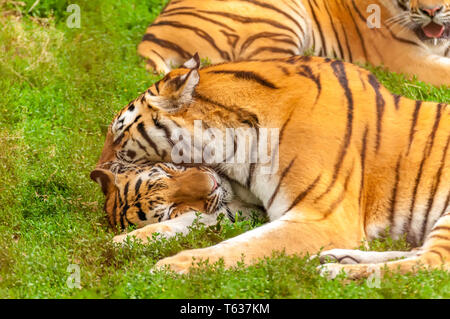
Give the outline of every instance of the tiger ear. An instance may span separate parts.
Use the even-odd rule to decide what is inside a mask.
[[[185,62],[182,67],[190,69],[199,69],[200,67],[201,62],[200,61],[199,54],[197,53],[195,53],[193,57]]]
[[[104,195],[108,195],[109,193],[114,192],[117,188],[115,184],[115,177],[113,173],[111,171],[103,169],[94,169],[90,174],[90,178],[101,186],[102,191]]]
[[[146,96],[146,100],[152,107],[156,107],[167,112],[175,112],[184,106],[192,102],[195,89],[200,80],[198,69],[194,68],[187,73],[174,77],[164,82],[162,80],[159,86],[159,95],[152,95],[147,90]]]

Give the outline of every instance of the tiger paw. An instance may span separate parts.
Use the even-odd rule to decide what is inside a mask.
[[[113,243],[120,244],[124,244],[126,241],[128,235],[126,234],[122,234],[120,235],[114,236],[113,241]]]
[[[321,276],[330,279],[335,279],[343,270],[345,274],[345,266],[335,263],[329,263],[318,266],[317,269]]]
[[[160,235],[167,238],[172,236],[175,234],[170,227],[166,225],[152,224],[139,229],[133,231],[127,234],[118,235],[113,238],[113,242],[124,245],[126,241],[134,241],[138,240],[142,243],[145,244],[151,241],[155,238],[155,235]]]
[[[133,242],[138,241],[141,243],[145,244],[151,241],[153,237],[152,238],[152,233],[144,232],[146,233],[134,231],[127,234],[124,234],[118,235],[113,238],[113,242],[117,244],[119,244],[123,246],[127,242]]]
[[[358,255],[358,251],[354,250],[342,249],[331,249],[333,250],[328,250],[321,253],[316,257],[318,257],[321,264],[324,264],[328,262],[336,262],[342,264],[357,264],[361,262],[361,261]]]
[[[180,274],[185,274],[189,272],[189,270],[193,265],[193,257],[182,253],[180,253],[174,256],[165,258],[157,262],[154,267],[152,271],[166,270],[170,270]]]

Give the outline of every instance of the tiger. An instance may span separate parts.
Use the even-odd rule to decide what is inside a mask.
[[[145,58],[147,67],[151,70],[164,73],[181,64],[197,51],[205,62],[215,64],[223,62],[256,59],[281,58],[296,55],[313,55],[341,59],[345,61],[378,66],[382,65],[391,71],[408,75],[416,75],[419,80],[438,86],[443,85],[450,86],[450,0],[298,0],[235,0],[231,1],[209,0],[179,0],[170,2],[151,25],[147,29],[138,47],[138,53]]]
[[[227,268],[241,262],[249,265],[272,255],[273,251],[284,251],[287,255],[320,253],[320,258],[331,254],[338,261],[355,263],[325,263],[322,270],[331,276],[344,271],[351,278],[363,277],[374,271],[414,271],[421,265],[426,268],[450,270],[450,108],[448,104],[413,100],[391,93],[368,71],[356,65],[339,60],[307,56],[263,60],[231,62],[200,68],[199,55],[195,56],[154,84],[120,111],[110,124],[97,167],[117,161],[139,164],[148,161],[180,162],[179,153],[194,153],[211,146],[210,129],[214,128],[226,137],[228,128],[259,129],[256,134],[230,134],[226,148],[233,150],[237,144],[245,145],[245,162],[233,162],[228,152],[223,159],[211,160],[204,151],[203,157],[190,156],[190,160],[221,171],[224,176],[244,187],[261,201],[269,219],[268,223],[211,247],[187,250],[157,262],[156,269],[170,268],[183,274],[196,265],[192,261],[207,260],[213,263],[221,259]],[[386,234],[386,228],[394,240],[404,235],[415,251],[379,253],[352,250],[364,241],[370,241]],[[278,138],[267,153],[271,161],[252,160],[248,157],[261,140],[263,146],[269,143],[268,134],[263,138],[264,127],[278,129]],[[396,258],[405,257],[391,262],[394,253]],[[180,135],[180,130],[191,135]]]
[[[126,230],[131,226],[138,228],[126,234],[117,235],[113,239],[114,243],[123,243],[127,238],[138,239],[143,243],[147,243],[156,233],[165,238],[173,237],[179,233],[185,235],[190,232],[192,224],[197,221],[207,226],[218,224],[220,213],[234,223],[237,216],[240,221],[256,216],[264,218],[264,213],[260,206],[260,202],[252,195],[208,167],[202,166],[189,167],[167,163],[162,163],[139,165],[133,165],[121,163],[114,163],[109,169],[99,168],[91,172],[90,177],[101,186],[102,191],[106,197],[104,207],[110,225],[113,229]]]

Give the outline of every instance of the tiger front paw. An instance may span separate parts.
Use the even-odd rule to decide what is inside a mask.
[[[128,241],[134,241],[138,240],[144,244],[151,242],[154,238],[154,234],[158,234],[164,237],[169,237],[173,235],[172,229],[168,226],[164,225],[151,224],[144,227],[140,229],[135,230],[129,233],[125,234],[118,235],[113,238],[113,242],[119,244],[124,244]]]
[[[197,267],[201,264],[206,261],[210,264],[216,263],[219,259],[217,254],[207,248],[201,249],[195,249],[183,251],[173,256],[164,258],[156,263],[153,269],[155,271],[161,270],[165,270],[169,269],[180,274],[188,273],[191,268]]]
[[[331,279],[335,279],[343,270],[345,274],[345,267],[342,265],[335,263],[328,263],[318,266],[317,269],[321,276],[331,280]]]

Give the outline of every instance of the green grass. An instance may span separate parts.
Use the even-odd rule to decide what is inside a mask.
[[[117,298],[337,298],[450,298],[450,275],[442,271],[422,272],[416,275],[389,274],[382,280],[380,288],[370,288],[365,281],[349,282],[342,278],[332,281],[320,277],[316,271],[317,261],[308,261],[306,257],[290,257],[280,254],[247,268],[241,266],[228,270],[219,265],[205,266],[185,276],[162,272],[150,273],[157,260],[188,248],[208,246],[257,226],[259,223],[241,222],[234,225],[225,223],[215,228],[205,228],[199,225],[189,236],[157,241],[147,246],[136,244],[117,250],[110,244],[114,233],[109,229],[102,209],[103,197],[97,185],[90,181],[89,174],[99,156],[107,127],[114,114],[155,80],[145,69],[143,61],[136,55],[136,47],[146,27],[163,6],[165,1],[103,0],[77,1],[81,8],[81,29],[70,29],[64,24],[69,14],[64,10],[70,2],[57,0],[42,1],[29,13],[34,0],[26,0],[24,7],[18,2],[2,0],[0,4],[0,112],[0,262],[0,298],[84,298],[88,297]],[[392,91],[415,98],[449,102],[450,89],[437,89],[418,82],[408,82],[403,77],[375,69],[376,74]],[[79,264],[81,272],[81,289],[70,289],[66,283],[69,273],[66,268],[71,264]],[[371,247],[378,250],[404,247],[404,242],[376,241]]]

